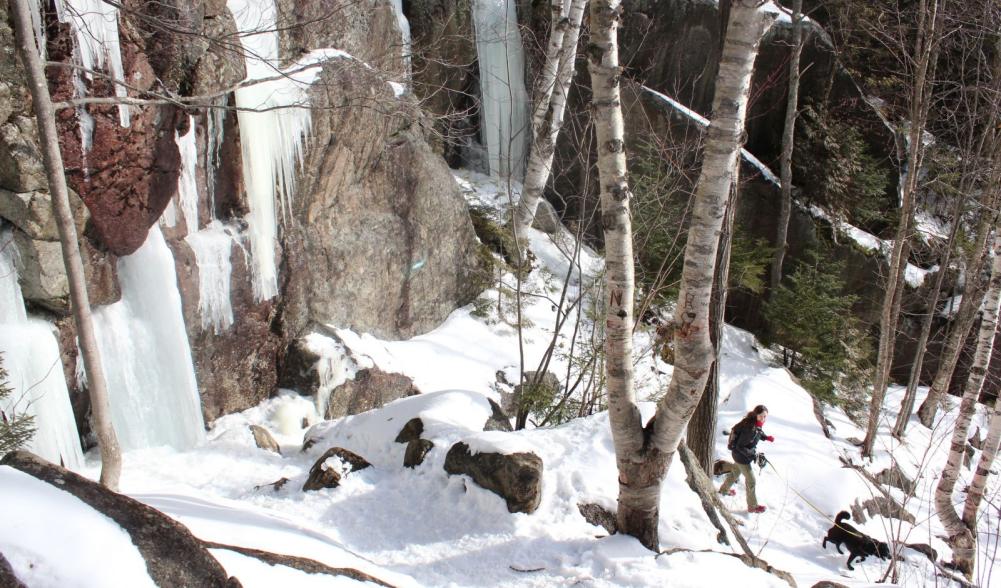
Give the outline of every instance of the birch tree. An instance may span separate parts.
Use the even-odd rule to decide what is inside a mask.
[[[651,422],[642,421],[632,385],[631,343],[632,325],[633,267],[630,232],[629,204],[619,91],[617,33],[621,12],[619,0],[591,0],[591,43],[588,49],[598,149],[598,163],[606,253],[606,365],[610,420],[619,475],[618,527],[650,549],[657,550],[660,494],[662,482],[706,385],[714,354],[709,329],[710,300],[720,233],[741,143],[751,76],[759,42],[774,16],[761,10],[761,0],[733,0],[715,91],[712,121],[708,130],[687,244],[680,292],[675,317],[675,368],[672,380]]]
[[[948,535],[948,541],[953,550],[954,564],[968,578],[972,577],[976,545],[976,527],[960,517],[953,502],[953,494],[965,453],[968,432],[979,394],[984,382],[993,348],[1001,299],[1001,232],[995,236],[992,248],[993,258],[990,282],[987,290],[974,360],[964,391],[951,441],[949,454],[937,486],[934,500],[937,513]],[[975,511],[979,500],[967,506]],[[971,522],[974,517],[968,517]]]
[[[913,54],[913,66],[914,70],[908,109],[909,125],[906,141],[905,175],[900,190],[900,219],[892,247],[891,261],[880,319],[880,337],[867,430],[862,447],[862,456],[871,456],[890,374],[909,250],[908,243],[912,231],[919,174],[925,150],[923,137],[931,102],[932,87],[929,72],[937,55],[940,0],[919,0],[917,32]]]
[[[83,265],[78,246],[78,237],[70,206],[53,107],[41,58],[39,41],[36,37],[27,0],[10,0],[17,39],[17,50],[25,69],[38,123],[38,129],[53,211],[60,240],[62,255],[68,279],[72,310],[85,370],[102,464],[100,484],[117,491],[122,465],[121,451],[111,419],[109,398],[106,381],[94,331]]]
[[[515,236],[521,239],[533,222],[538,205],[550,176],[557,138],[562,126],[569,87],[574,74],[579,32],[587,0],[553,0],[553,11],[549,42],[545,62],[535,89],[535,101],[532,120],[532,133],[533,137],[523,189],[514,218]]]

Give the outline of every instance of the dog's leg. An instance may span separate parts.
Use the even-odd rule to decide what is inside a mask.
[[[840,554],[844,554],[844,551],[843,553],[842,548],[843,542],[836,542],[835,545],[838,553]]]
[[[853,553],[849,551],[849,557],[847,561],[847,568],[852,571],[854,571],[854,566],[853,568],[852,563],[853,559],[857,556]]]

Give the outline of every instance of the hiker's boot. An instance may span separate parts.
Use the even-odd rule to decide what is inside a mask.
[[[766,511],[766,507],[762,505],[759,505],[755,507],[748,510],[749,513],[754,513],[758,514],[763,513]]]
[[[736,490],[734,489],[729,489],[731,490],[724,491],[720,490],[719,494],[726,496],[735,496],[736,494]]]

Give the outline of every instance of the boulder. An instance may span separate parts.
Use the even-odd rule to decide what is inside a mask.
[[[428,453],[434,446],[433,442],[423,439],[414,439],[409,442],[405,452],[404,461],[404,466],[410,468],[414,468],[422,463]]]
[[[344,448],[335,447],[328,450],[316,461],[310,470],[307,480],[303,487],[303,491],[311,491],[326,488],[334,488],[338,487],[342,478],[352,472],[368,468],[371,464],[360,456]],[[333,459],[333,463],[327,462]]]
[[[879,516],[896,519],[907,522],[913,525],[917,519],[901,505],[892,499],[884,496],[876,496],[863,502],[862,506],[871,518]]]
[[[360,413],[376,408],[397,399],[420,394],[410,378],[401,374],[387,373],[375,368],[366,368],[358,371],[354,379],[346,382],[332,391],[324,418],[329,420]]]
[[[293,220],[285,230],[286,319],[293,330],[310,322],[342,326],[384,338],[408,338],[436,327],[457,307],[472,301],[479,293],[476,279],[483,271],[465,201],[453,177],[441,157],[433,153],[416,122],[421,118],[415,103],[395,96],[392,89],[377,73],[350,59],[328,61],[310,96],[314,104],[312,148],[308,150],[292,207]],[[345,103],[362,98],[372,108],[344,108]]]
[[[395,439],[395,442],[400,443],[409,443],[419,439],[424,430],[424,423],[418,416],[408,421],[401,430]]]
[[[617,533],[617,521],[616,514],[595,503],[578,503],[578,510],[587,522],[592,525],[604,528],[609,534],[613,534]]]
[[[506,501],[509,512],[532,513],[537,509],[541,501],[543,462],[537,455],[527,452],[505,454],[485,452],[471,453],[467,443],[459,442],[452,446],[447,453],[444,465],[445,471],[453,475],[467,475],[478,485],[498,495]]]
[[[253,435],[257,447],[281,455],[280,446],[268,430],[258,425],[249,425],[249,428]]]
[[[502,431],[509,432],[513,431],[510,421],[510,417],[506,415],[500,405],[492,399],[488,398],[492,412],[491,416],[487,419],[483,426],[483,431]]]
[[[844,584],[832,581],[828,581],[820,581],[814,584],[811,588],[849,588]]]
[[[875,477],[878,483],[898,488],[909,495],[913,495],[915,490],[915,484],[899,467],[895,462],[891,467],[879,472]]]
[[[17,578],[8,560],[4,557],[3,553],[0,553],[0,585],[9,588],[26,588],[28,587]]]
[[[10,466],[69,493],[117,523],[127,533],[146,562],[147,570],[154,583],[159,586],[189,586],[231,588],[241,585],[235,579],[231,579],[220,564],[188,529],[170,517],[125,495],[119,494],[79,475],[24,451],[14,451],[0,460],[0,465]]]

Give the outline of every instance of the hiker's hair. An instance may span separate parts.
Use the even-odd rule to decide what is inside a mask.
[[[759,415],[768,412],[767,407],[763,405],[758,405],[744,416],[738,424],[739,425],[756,425]]]

